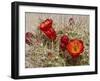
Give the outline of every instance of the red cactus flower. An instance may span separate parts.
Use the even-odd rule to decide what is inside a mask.
[[[44,32],[47,37],[52,40],[55,40],[56,38],[56,31],[55,33],[54,29],[50,28],[50,29]]]
[[[26,44],[31,45],[32,44],[32,40],[33,34],[29,32],[28,31],[25,35],[25,40]]]
[[[77,58],[84,50],[84,45],[82,40],[74,39],[72,41],[71,39],[67,45],[67,49],[69,53],[73,58]]]
[[[68,36],[67,35],[63,35],[61,38],[61,43],[67,44],[69,40]]]
[[[54,40],[56,39],[56,33],[54,29],[52,27],[52,21],[53,23],[52,19],[46,19],[45,21],[41,23],[39,27],[40,29],[49,39]]]
[[[60,43],[60,47],[64,52],[66,49],[66,45],[64,43]]]
[[[66,49],[66,45],[68,44],[69,39],[67,35],[63,35],[61,38],[60,42],[60,46],[63,51]]]
[[[39,27],[41,29],[39,30],[46,31],[53,26],[52,25],[53,20],[51,19],[46,19],[45,21],[41,23]]]

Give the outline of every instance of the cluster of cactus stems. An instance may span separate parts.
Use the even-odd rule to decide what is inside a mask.
[[[48,18],[44,20],[38,25],[37,30],[38,28],[38,34],[35,34],[31,32],[26,32],[25,35],[25,40],[26,44],[30,46],[32,50],[34,48],[33,52],[31,49],[32,60],[34,61],[35,59],[36,61],[35,56],[35,52],[39,57],[39,52],[41,56],[42,55],[44,55],[44,56],[40,58],[44,58],[39,60],[44,62],[44,64],[41,64],[37,66],[34,65],[35,63],[33,62],[33,66],[36,67],[47,67],[62,66],[79,65],[81,65],[80,60],[80,59],[84,59],[81,57],[84,56],[85,50],[85,44],[83,40],[79,38],[78,37],[77,31],[76,33],[70,32],[62,33],[65,31],[67,31],[67,29],[65,29],[61,31],[57,32],[53,26],[54,22],[53,23],[53,19]],[[73,27],[75,24],[75,22],[73,18],[70,18],[68,24],[69,22],[69,26]],[[75,34],[76,38],[74,37],[75,38],[71,38],[71,36],[73,37]],[[38,57],[37,59],[39,59]],[[37,50],[39,51],[36,51]]]

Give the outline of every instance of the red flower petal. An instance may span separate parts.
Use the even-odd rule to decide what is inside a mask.
[[[67,35],[63,35],[61,38],[61,43],[67,44],[69,40],[68,36]]]
[[[61,38],[60,42],[60,46],[63,51],[66,49],[66,45],[68,44],[69,39],[67,35],[63,35]]]
[[[50,28],[52,27],[52,21],[53,23],[52,19],[46,19],[45,21],[41,23],[39,27],[41,29],[39,30],[46,31]]]
[[[56,39],[56,33],[54,29],[52,27],[52,21],[53,23],[52,19],[46,19],[45,21],[41,23],[39,27],[40,29],[49,39],[54,40]]]
[[[44,32],[47,37],[52,40],[55,40],[56,38],[56,33],[54,29],[52,28],[50,28],[50,29]]]
[[[66,48],[66,45],[63,43],[60,43],[60,47],[64,52]]]
[[[82,53],[84,50],[84,46],[82,41],[77,39],[72,39],[74,40],[70,40],[70,41],[67,45],[67,49],[70,55],[74,58],[79,56],[81,52]]]

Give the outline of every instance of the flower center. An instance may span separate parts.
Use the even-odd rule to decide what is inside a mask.
[[[76,50],[76,53],[79,48],[76,44],[73,48],[75,52]]]

